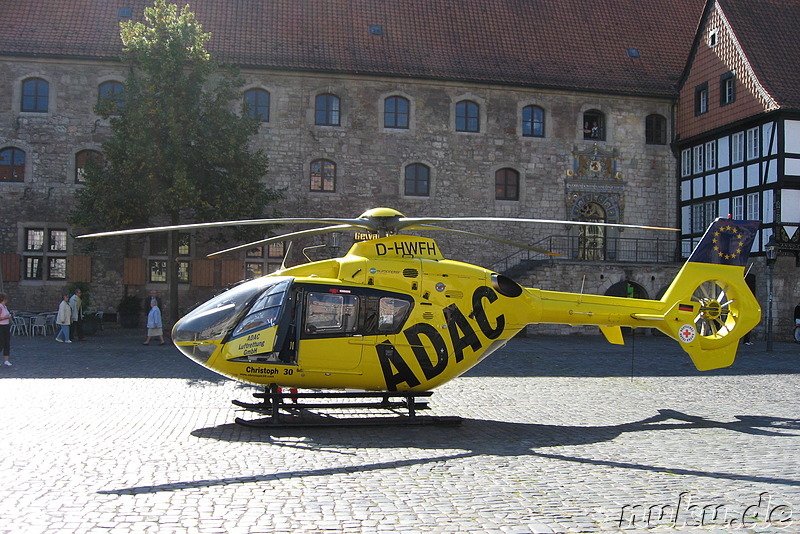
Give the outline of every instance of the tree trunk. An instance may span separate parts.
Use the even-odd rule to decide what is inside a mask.
[[[167,274],[169,304],[167,316],[170,322],[170,328],[176,323],[179,317],[178,304],[178,275],[179,267],[178,258],[179,236],[178,230],[173,230],[169,232],[168,245]],[[175,221],[177,217],[173,217],[173,224],[179,224]]]

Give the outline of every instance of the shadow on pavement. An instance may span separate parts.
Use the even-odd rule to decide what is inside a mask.
[[[737,416],[733,422],[715,421],[670,410],[660,410],[657,415],[643,420],[611,426],[568,426],[516,423],[487,420],[465,420],[460,427],[357,427],[344,430],[340,428],[265,429],[260,430],[229,424],[195,430],[192,435],[198,438],[232,442],[256,442],[330,454],[348,454],[347,449],[361,449],[374,447],[448,450],[447,454],[430,457],[382,462],[364,465],[280,472],[261,475],[187,481],[167,484],[102,490],[100,494],[147,494],[224,485],[271,481],[297,477],[309,477],[427,465],[432,469],[449,469],[445,461],[482,455],[497,456],[531,456],[573,463],[737,481],[745,481],[790,486],[800,486],[800,478],[763,477],[729,472],[708,471],[661,465],[648,465],[631,461],[599,459],[549,453],[539,450],[547,447],[577,445],[609,441],[625,433],[646,431],[675,430],[720,429],[751,434],[800,438],[800,420],[763,416]]]

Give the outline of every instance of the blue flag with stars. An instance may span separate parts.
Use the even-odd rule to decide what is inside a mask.
[[[688,261],[693,262],[739,266],[745,266],[754,240],[760,225],[760,221],[746,221],[718,218],[710,226],[693,252]]]

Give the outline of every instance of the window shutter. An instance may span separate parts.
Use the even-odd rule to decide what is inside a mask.
[[[145,285],[146,281],[146,258],[124,258],[123,284],[128,285]]]
[[[68,282],[80,282],[91,283],[91,256],[85,255],[76,255],[68,257],[67,266]]]
[[[0,254],[0,268],[2,271],[2,280],[8,282],[16,282],[20,281],[21,269],[20,255],[16,254]]]
[[[223,260],[221,263],[221,286],[225,287],[226,286],[241,281],[243,278],[243,262],[240,260]]]
[[[191,285],[202,287],[213,287],[214,283],[214,260],[206,259],[192,260],[191,277]]]

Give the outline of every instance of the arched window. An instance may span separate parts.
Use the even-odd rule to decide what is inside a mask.
[[[21,111],[26,112],[47,113],[49,108],[49,82],[39,78],[30,78],[22,81],[22,90]]]
[[[495,190],[496,200],[519,200],[519,172],[511,168],[503,168],[495,172]]]
[[[409,115],[410,105],[408,99],[398,96],[392,96],[385,99],[384,104],[384,128],[409,129]]]
[[[317,96],[315,100],[315,124],[326,126],[340,126],[340,99],[336,96],[332,94],[323,94]]]
[[[77,153],[75,159],[75,183],[84,183],[85,179],[86,169],[87,165],[102,166],[104,160],[102,155],[100,152],[93,150],[82,150]]]
[[[430,195],[430,168],[424,164],[418,163],[407,165],[405,171],[404,191],[406,196],[421,196],[426,197]]]
[[[98,90],[98,106],[102,107],[107,105],[112,106],[106,110],[111,114],[118,115],[124,106],[124,84],[118,81],[107,81],[100,84]]]
[[[476,133],[480,131],[480,117],[479,115],[480,109],[478,104],[472,101],[466,100],[457,103],[455,108],[456,116],[456,131],[463,132]]]
[[[318,192],[334,192],[336,185],[336,164],[330,160],[322,159],[311,161],[310,170],[310,190]]]
[[[9,147],[0,150],[0,182],[20,182],[24,181],[25,173],[25,152],[17,148]]]
[[[583,114],[583,137],[587,140],[606,140],[606,127],[604,114],[598,110],[589,110]]]
[[[263,89],[256,88],[245,91],[244,96],[244,101],[247,114],[252,118],[260,122],[269,122],[270,118],[270,93]]]
[[[522,113],[522,135],[526,137],[544,137],[545,133],[545,124],[544,111],[540,106],[530,105],[523,108]]]
[[[646,140],[646,144],[652,144],[663,145],[667,143],[667,122],[665,117],[657,114],[653,114],[646,117],[646,129],[645,134]]]

